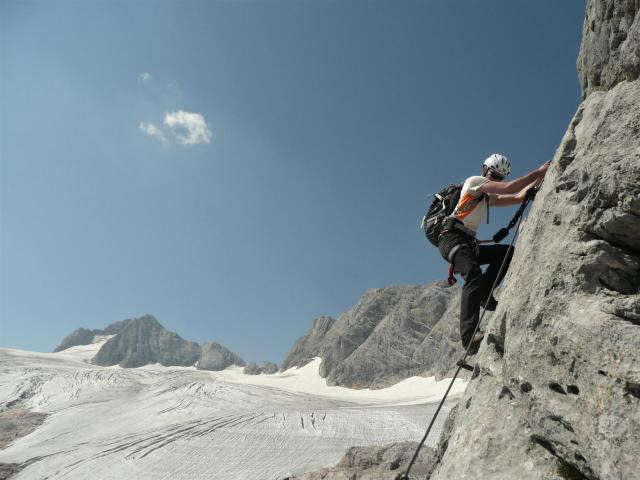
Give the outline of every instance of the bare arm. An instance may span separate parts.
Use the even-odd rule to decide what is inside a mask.
[[[506,206],[515,204],[519,204],[523,202],[529,189],[533,188],[539,184],[540,180],[539,179],[532,182],[523,188],[516,194],[499,194],[497,198],[492,205],[495,206]]]
[[[549,166],[550,162],[545,162],[541,167],[523,176],[508,182],[489,181],[477,190],[482,193],[486,193],[503,195],[516,194],[524,188],[533,183],[543,178]],[[513,203],[518,203],[514,201]]]

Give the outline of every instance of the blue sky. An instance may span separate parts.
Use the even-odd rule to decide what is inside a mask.
[[[424,284],[446,277],[447,266],[417,228],[431,192],[479,172],[483,158],[496,151],[509,156],[516,177],[551,158],[581,97],[575,67],[585,6],[583,1],[325,1],[165,1],[41,2],[0,0],[0,346],[50,352],[75,327],[101,328],[114,321],[151,313],[166,327],[193,341],[217,340],[248,360],[280,362],[317,315],[337,316],[354,304],[365,290],[392,284]],[[488,237],[507,222],[515,208],[492,212],[492,225],[480,230]]]

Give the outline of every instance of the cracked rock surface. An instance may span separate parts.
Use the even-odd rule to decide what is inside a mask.
[[[637,79],[640,75],[640,17],[636,14],[640,8],[640,0],[600,0],[588,2],[586,17],[583,28],[582,44],[577,62],[578,69],[584,97],[596,90],[608,90],[621,81],[631,81]]]

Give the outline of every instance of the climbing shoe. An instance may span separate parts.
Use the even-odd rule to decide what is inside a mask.
[[[490,311],[495,311],[498,303],[496,299],[492,295],[489,299],[488,301],[483,300],[481,301],[481,305],[485,310]]]
[[[483,339],[484,339],[485,332],[484,331],[480,331],[473,337],[469,345],[467,355],[470,356],[477,354],[478,351]]]

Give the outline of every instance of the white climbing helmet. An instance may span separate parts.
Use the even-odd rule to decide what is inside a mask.
[[[507,158],[503,155],[499,154],[493,154],[484,161],[484,164],[487,168],[503,178],[508,176],[510,172],[510,163]]]

